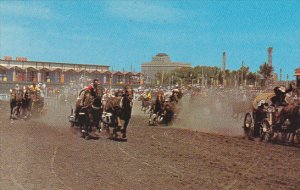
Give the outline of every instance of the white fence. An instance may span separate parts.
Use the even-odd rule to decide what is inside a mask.
[[[4,100],[8,101],[10,99],[10,95],[8,94],[0,94],[0,100]]]

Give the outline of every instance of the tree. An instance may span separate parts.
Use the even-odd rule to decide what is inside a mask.
[[[255,84],[255,82],[257,78],[257,77],[256,73],[249,72],[249,75],[248,73],[247,78],[248,84],[253,84],[251,85]]]
[[[267,79],[271,77],[273,71],[273,67],[269,65],[265,62],[265,63],[260,66],[258,73],[262,75],[265,79]]]

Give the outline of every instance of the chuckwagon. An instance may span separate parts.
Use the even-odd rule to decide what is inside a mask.
[[[295,89],[294,89],[288,99],[287,95],[284,99],[284,104],[277,105],[273,103],[276,95],[275,93],[263,93],[259,95],[253,100],[252,105],[252,111],[245,114],[243,127],[244,131],[246,137],[250,139],[258,137],[263,141],[267,142],[271,140],[276,141],[280,140],[280,142],[289,143],[293,143],[299,133],[300,123],[299,124],[300,112],[299,100],[298,96],[294,96]]]

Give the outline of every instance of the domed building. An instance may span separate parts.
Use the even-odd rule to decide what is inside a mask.
[[[156,75],[159,73],[165,72],[165,73],[184,67],[191,67],[191,65],[190,63],[178,62],[171,62],[170,57],[165,53],[159,53],[152,57],[152,61],[141,64],[141,70],[145,77],[145,83],[150,83],[155,84],[156,82]]]

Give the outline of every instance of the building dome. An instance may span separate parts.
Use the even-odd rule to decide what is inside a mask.
[[[169,56],[165,53],[159,53],[155,56],[162,57]]]

